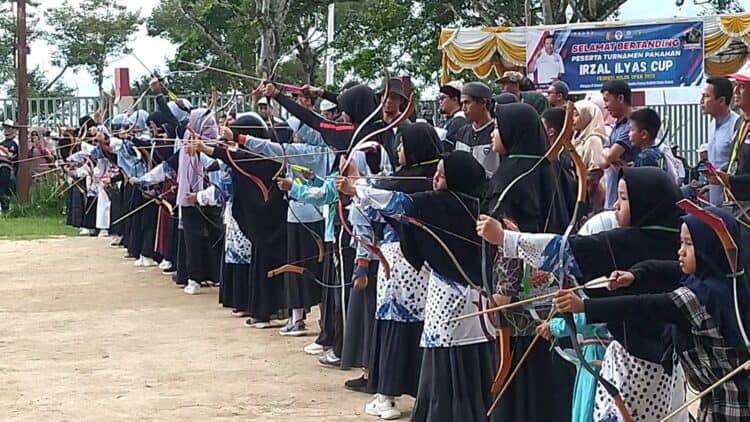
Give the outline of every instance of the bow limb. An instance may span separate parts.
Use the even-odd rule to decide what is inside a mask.
[[[272,270],[268,271],[267,276],[268,278],[272,278],[284,273],[293,273],[301,276],[307,271],[305,267],[290,264],[286,264],[282,266]]]
[[[393,121],[389,125],[368,134],[359,141],[354,144],[355,136],[353,135],[347,160],[342,167],[342,176],[352,161],[353,157],[352,153],[358,150],[360,146],[364,145],[370,140],[384,133],[399,127],[414,111],[415,107],[415,98],[413,92],[410,96],[409,102],[405,110]],[[352,229],[346,224],[343,210],[343,206],[340,201],[339,210],[339,216],[343,226],[347,233],[365,246],[369,251],[377,256],[383,266],[387,278],[390,278],[390,266],[381,250],[375,244],[365,241],[354,234]],[[371,116],[381,109],[389,91],[386,83],[386,89],[383,97],[383,101]],[[463,277],[472,285],[476,286],[464,273]],[[364,121],[355,134],[356,135],[360,129],[366,125]],[[454,264],[458,262],[453,255]],[[446,245],[445,249],[452,255],[448,250]]]
[[[500,357],[500,363],[493,382],[491,389],[492,394],[498,394],[506,383],[510,372],[511,367],[512,355],[510,351],[510,339],[511,335],[509,327],[504,327],[497,330],[499,355]]]
[[[292,273],[297,275],[301,277],[306,276],[312,280],[319,285],[326,288],[342,288],[345,284],[344,283],[340,284],[333,285],[325,283],[317,278],[313,272],[304,267],[291,264],[286,264],[273,270],[272,270],[267,273],[267,278],[272,278],[285,273]]]
[[[226,148],[226,154],[231,167],[238,172],[238,173],[252,181],[259,189],[263,198],[264,202],[269,202],[270,191],[269,189],[260,178],[254,175],[247,172],[239,166],[232,155],[232,151]]]
[[[352,135],[344,159],[346,160],[341,167],[341,175],[345,175],[348,168],[351,164],[352,160],[352,151],[362,142],[357,140],[360,133],[381,111],[390,92],[388,82],[387,72],[385,78],[385,91],[378,106],[361,122]],[[366,241],[354,233],[353,229],[348,224],[341,196],[339,194],[338,215],[342,227],[350,237],[361,244],[371,253],[377,257],[383,267],[385,276],[390,279],[390,265],[381,250],[375,245]]]

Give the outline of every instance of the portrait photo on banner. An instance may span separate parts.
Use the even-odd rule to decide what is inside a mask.
[[[544,89],[557,80],[565,81],[573,92],[597,91],[606,81],[619,80],[627,82],[634,88],[661,88],[699,86],[703,80],[704,65],[703,58],[703,24],[700,20],[657,24],[599,27],[568,29],[529,29],[526,33],[526,52],[527,74],[538,89]]]

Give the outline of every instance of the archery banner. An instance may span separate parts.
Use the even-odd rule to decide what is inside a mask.
[[[703,81],[703,23],[699,21],[674,23],[566,30],[529,30],[526,34],[526,59],[528,76],[540,88],[545,88],[558,79],[567,83],[572,91],[584,91],[599,90],[604,81],[621,80],[629,83],[632,88],[659,88],[700,85]]]

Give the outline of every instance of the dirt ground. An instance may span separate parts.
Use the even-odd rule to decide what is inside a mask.
[[[362,414],[367,395],[345,391],[342,382],[360,374],[356,371],[341,371],[323,367],[301,349],[315,337],[287,338],[279,336],[276,330],[249,329],[217,304],[217,289],[205,289],[199,296],[187,296],[156,269],[133,268],[131,261],[123,260],[124,250],[111,248],[108,240],[93,238],[63,238],[31,241],[0,241],[0,396],[0,421],[92,421],[139,420],[169,421],[250,420],[346,421],[378,419]],[[308,327],[317,328],[317,312],[308,318]],[[406,417],[411,403],[405,399],[399,405]]]

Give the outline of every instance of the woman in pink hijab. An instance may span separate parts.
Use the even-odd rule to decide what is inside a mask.
[[[45,137],[46,129],[41,127],[33,127],[29,135],[29,157],[31,159],[31,167],[32,175],[36,176],[50,169],[44,165],[55,161],[54,149],[47,139]]]

